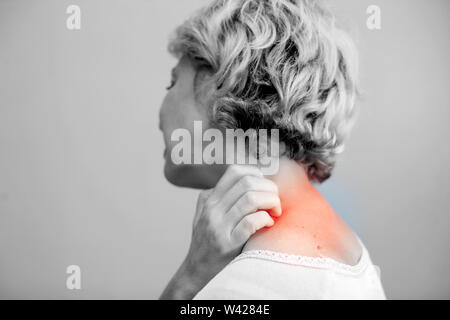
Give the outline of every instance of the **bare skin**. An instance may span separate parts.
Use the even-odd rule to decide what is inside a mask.
[[[328,257],[345,264],[354,265],[359,261],[362,249],[355,235],[347,225],[329,205],[326,200],[315,188],[309,180],[303,168],[297,164],[283,158],[280,172],[273,179],[278,186],[282,207],[283,215],[275,220],[274,225],[270,228],[266,228],[253,235],[246,244],[243,251],[260,249],[297,255],[316,257]]]

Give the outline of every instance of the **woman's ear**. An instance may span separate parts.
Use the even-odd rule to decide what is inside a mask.
[[[248,152],[250,161],[254,161],[261,170],[265,175],[273,175],[277,173],[279,166],[279,160],[281,156],[285,154],[286,150],[286,146],[284,142],[280,142],[277,135],[267,138],[264,134],[262,137],[259,133],[257,143],[249,143],[248,148]]]
[[[258,142],[255,146],[249,145],[249,155],[254,156],[256,160],[261,160],[262,158],[273,157],[275,156],[280,157],[286,154],[286,145],[284,142],[269,138],[264,139],[258,138]]]

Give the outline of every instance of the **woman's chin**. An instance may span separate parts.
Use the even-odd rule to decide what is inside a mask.
[[[166,161],[164,168],[164,174],[166,179],[172,184],[176,186],[181,187],[199,189],[209,189],[215,187],[216,183],[220,178],[220,174],[218,177],[216,172],[209,167],[210,166],[206,167],[202,165],[175,165]]]

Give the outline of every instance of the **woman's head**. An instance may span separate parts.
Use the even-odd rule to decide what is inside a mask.
[[[336,157],[343,149],[344,141],[355,116],[354,104],[356,95],[357,55],[352,42],[346,34],[336,27],[333,16],[316,0],[216,0],[195,14],[178,28],[168,49],[180,59],[178,66],[189,74],[191,92],[190,99],[183,98],[177,87],[180,109],[172,114],[167,110],[177,107],[171,105],[170,91],[162,107],[162,121],[180,126],[188,126],[191,120],[204,120],[209,126],[221,129],[279,129],[279,140],[285,145],[286,156],[304,165],[311,180],[322,182],[329,177],[334,166]],[[176,175],[187,174],[189,170],[182,170]],[[166,168],[166,176],[173,168]],[[176,122],[176,117],[182,117],[181,121]],[[168,179],[175,183],[177,179]],[[179,79],[174,79],[179,86]]]

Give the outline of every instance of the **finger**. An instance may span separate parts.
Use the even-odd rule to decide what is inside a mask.
[[[232,231],[231,234],[231,239],[238,245],[242,245],[257,231],[265,227],[270,227],[274,225],[274,221],[268,213],[264,211],[259,211],[248,215],[244,217]]]
[[[248,165],[244,166],[245,165],[233,165],[228,167],[223,175],[216,185],[212,196],[220,199],[222,195],[236,183],[242,176],[246,175],[250,175],[254,176],[263,177],[262,173],[257,167]]]
[[[252,191],[244,194],[233,206],[226,215],[226,219],[233,225],[231,226],[236,226],[244,217],[252,213],[263,210],[271,213],[275,216],[281,216],[281,203],[279,197],[275,194],[271,192],[257,192]]]
[[[273,193],[278,196],[278,188],[276,184],[272,181],[268,179],[254,176],[247,175],[240,178],[223,196],[220,202],[225,212],[229,211],[232,207],[245,193],[250,191],[269,192]]]

